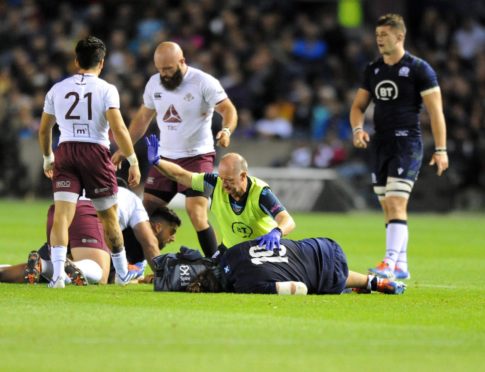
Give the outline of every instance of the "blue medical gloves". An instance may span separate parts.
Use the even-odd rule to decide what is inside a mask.
[[[265,246],[266,250],[270,250],[279,249],[280,247],[280,240],[282,236],[282,230],[277,227],[273,229],[268,233],[256,239],[257,243],[258,241],[258,246],[261,247]]]
[[[147,147],[147,152],[148,162],[152,165],[157,165],[159,158],[158,153],[159,141],[156,135],[152,134],[153,135],[147,136],[146,135],[145,140]]]

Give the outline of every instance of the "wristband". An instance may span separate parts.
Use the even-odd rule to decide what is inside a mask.
[[[47,156],[43,155],[43,168],[45,169],[52,163],[54,163],[55,157],[53,152],[52,152]]]
[[[274,230],[278,230],[280,233],[282,238],[283,234],[283,233],[281,229],[282,228],[276,227],[275,226]]]
[[[136,154],[137,153],[135,153],[131,154],[131,155],[127,157],[128,163],[129,161],[130,166],[137,165],[138,165],[138,160]]]
[[[353,134],[357,133],[358,132],[363,130],[363,128],[359,126],[360,127],[356,127],[352,129]]]
[[[435,148],[435,153],[447,153],[447,149],[445,147],[441,147],[439,148]]]
[[[221,131],[226,133],[228,136],[229,137],[231,136],[231,132],[229,128],[227,127],[223,127],[221,130]]]

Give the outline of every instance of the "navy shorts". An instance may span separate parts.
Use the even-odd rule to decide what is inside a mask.
[[[372,164],[372,182],[374,186],[386,186],[388,177],[404,179],[415,182],[418,176],[421,167],[423,156],[423,145],[420,137],[394,137],[393,138],[379,139],[374,138],[371,142]]]
[[[210,197],[207,195],[201,192],[190,189],[171,180],[165,176],[159,171],[155,167],[151,167],[149,171],[145,186],[144,192],[155,196],[169,203],[174,196],[178,193],[182,193],[189,197],[192,196],[201,196]],[[177,159],[170,159],[162,157],[161,159],[170,161],[191,172],[200,173],[212,173],[214,168],[215,152],[196,156]]]
[[[316,293],[321,294],[341,294],[345,288],[349,272],[346,256],[341,247],[333,240],[326,238],[317,238],[316,240],[322,255],[322,274]]]

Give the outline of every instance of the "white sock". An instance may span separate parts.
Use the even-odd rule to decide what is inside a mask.
[[[118,253],[112,253],[111,256],[113,264],[114,267],[117,274],[122,278],[126,277],[126,276],[128,272],[128,264],[124,247],[122,251]]]
[[[41,262],[41,273],[44,278],[48,279],[52,279],[53,273],[53,265],[51,261],[43,260],[45,259],[40,258]]]
[[[98,284],[102,277],[103,273],[101,268],[98,263],[92,260],[88,259],[83,259],[85,260],[77,261],[73,262],[82,272],[90,284]]]
[[[52,280],[56,280],[59,276],[66,277],[64,267],[66,259],[67,251],[67,247],[61,246],[55,246],[51,247],[51,259],[53,266],[53,271]]]
[[[405,235],[402,247],[397,259],[396,266],[400,268],[403,271],[407,272],[408,270],[407,254],[408,238],[408,230],[406,229]]]
[[[389,266],[391,270],[394,270],[396,262],[403,245],[405,238],[408,234],[407,222],[403,220],[390,220],[387,226],[386,233],[386,255],[384,260]]]

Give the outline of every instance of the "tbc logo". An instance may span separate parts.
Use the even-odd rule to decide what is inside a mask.
[[[393,81],[389,80],[382,80],[375,88],[375,94],[377,98],[377,99],[385,101],[389,100],[393,100],[397,98],[398,96],[398,90],[397,86]]]
[[[243,238],[247,238],[251,236],[253,232],[253,231],[250,227],[245,224],[241,222],[234,222],[232,225],[232,231],[237,235],[238,235]]]

